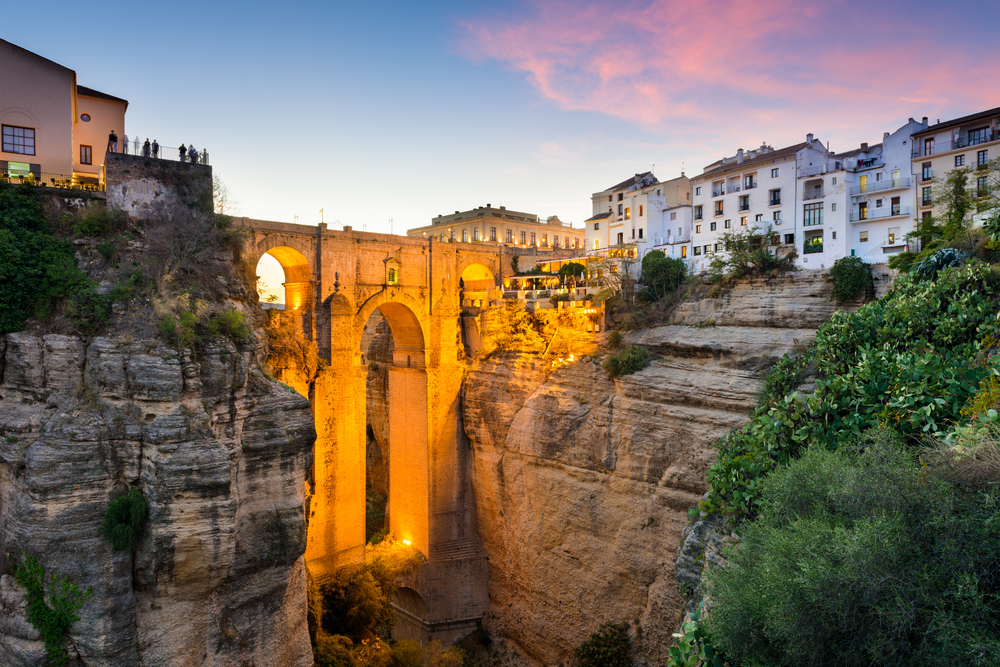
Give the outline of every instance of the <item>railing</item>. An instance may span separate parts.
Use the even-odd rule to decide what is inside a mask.
[[[23,183],[39,187],[84,191],[105,192],[105,185],[97,173],[92,176],[86,176],[79,174],[66,175],[47,172],[30,172],[25,175],[13,174],[3,171],[0,175],[0,182],[15,184]]]
[[[718,209],[714,211],[714,216],[717,217],[724,215],[723,211],[722,209]]]
[[[653,237],[653,244],[655,246],[666,245],[680,243],[686,243],[690,241],[690,235],[684,235],[680,236],[674,235],[661,237]]]
[[[703,217],[702,213],[696,213],[694,217],[695,220],[702,220],[703,218]]]
[[[853,171],[860,171],[877,168],[884,167],[884,159],[880,158],[872,158],[870,159],[858,160],[856,165]]]
[[[750,210],[750,208],[749,204],[740,204],[738,208],[739,211],[741,212]]]
[[[927,147],[921,143],[911,151],[911,157],[914,158],[933,155],[990,142],[1000,140],[1000,131],[992,131],[987,133],[984,137],[974,137],[971,141],[967,138],[954,141],[935,141],[931,146]]]
[[[769,199],[769,206],[780,206],[781,204],[781,199],[779,198]]]
[[[921,199],[921,206],[929,206],[933,204],[933,197],[926,197]]]
[[[713,189],[712,192],[712,196],[715,197],[721,196],[725,194],[725,190],[723,189]]]
[[[803,248],[803,254],[810,254],[823,252],[823,244],[806,244]]]
[[[824,164],[825,165],[819,165],[807,167],[799,169],[799,177],[805,177],[814,176],[826,173],[828,170],[828,166]]]
[[[885,190],[900,188],[909,188],[911,183],[911,179],[908,177],[894,180],[882,181],[878,181],[874,183],[870,183],[865,186],[852,186],[849,194],[854,195],[877,192]]]
[[[161,144],[158,145],[154,155],[152,143],[150,146],[149,156],[145,154],[144,143],[137,144],[130,141],[127,147],[123,147],[122,143],[119,143],[119,149],[118,153],[147,157],[151,159],[156,159],[191,163],[190,154],[186,151],[182,160],[179,147],[171,148]],[[210,164],[209,159],[209,155],[207,151],[196,149],[197,153],[197,164],[201,164],[206,165]]]
[[[757,188],[758,187],[758,183],[757,182],[753,182],[749,184],[744,184],[744,190],[748,190]]]
[[[741,187],[739,185],[736,185],[732,186],[728,186],[726,189],[726,194],[730,194],[741,191]]]
[[[896,205],[887,209],[883,208],[868,208],[862,216],[861,210],[856,212],[852,211],[850,215],[850,222],[858,222],[874,220],[900,216],[909,216],[911,212],[911,208],[907,206],[902,206]]]
[[[803,195],[803,199],[804,201],[822,198],[826,195],[823,189],[818,189],[811,192],[805,193]]]

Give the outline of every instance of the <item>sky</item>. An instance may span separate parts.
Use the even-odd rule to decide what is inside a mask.
[[[0,37],[77,71],[78,83],[129,100],[125,132],[172,146],[184,143],[206,149],[240,216],[288,222],[342,224],[372,231],[402,233],[439,215],[490,204],[581,224],[591,213],[590,195],[651,168],[660,180],[699,173],[714,160],[766,143],[778,148],[800,142],[811,132],[837,152],[876,142],[912,117],[946,120],[1000,105],[996,70],[1000,57],[1000,0],[846,2],[787,0],[556,0],[495,3],[482,0],[366,3],[322,2],[51,2],[7,4]]]

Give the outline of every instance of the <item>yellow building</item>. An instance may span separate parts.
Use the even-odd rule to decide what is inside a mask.
[[[433,238],[446,243],[453,238],[455,242],[561,249],[584,248],[585,232],[583,228],[573,228],[571,224],[560,221],[556,215],[543,220],[533,214],[508,210],[502,206],[495,208],[488,205],[468,211],[458,211],[450,215],[440,215],[432,219],[431,225],[407,230],[409,237]]]
[[[0,123],[2,131],[2,144],[0,148],[0,176],[16,180],[28,178],[50,185],[74,182],[96,182],[100,177],[110,132],[123,136],[127,101],[77,84],[74,71],[4,40],[0,39]]]

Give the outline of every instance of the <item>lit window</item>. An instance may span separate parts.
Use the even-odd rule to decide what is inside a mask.
[[[468,230],[463,228],[462,233],[462,242],[464,243],[468,241]]]
[[[741,216],[740,221],[740,225],[743,226],[747,226],[748,224],[748,216]]]
[[[600,247],[600,242],[598,239],[594,239],[593,242],[593,249],[597,251]]]
[[[625,210],[625,217],[626,221],[631,219],[631,211],[630,207],[626,207]]]
[[[490,230],[490,241],[495,242],[497,241],[497,231],[495,227],[491,227]]]
[[[505,242],[508,243],[513,243],[513,230],[509,229],[508,228],[505,232]]]
[[[35,155],[35,130],[30,128],[26,128],[14,126],[2,125],[2,148],[3,152],[30,155]]]
[[[473,241],[479,242],[480,238],[480,230],[477,226],[477,228],[474,228],[473,233]]]
[[[532,232],[531,234],[530,232],[530,245],[535,246],[536,244],[536,233]]]
[[[641,205],[639,207],[639,217],[642,217],[644,213],[644,207],[645,206]]]
[[[390,267],[388,270],[388,284],[393,285],[398,284],[398,273],[396,268]]]
[[[526,243],[526,232],[522,231],[520,233],[520,241],[521,245],[525,245]]]
[[[699,234],[702,232],[702,225],[699,224],[695,226],[695,232]]]
[[[543,234],[542,237],[542,247],[547,247],[548,243],[547,238],[547,234]]]
[[[682,245],[681,250],[681,256],[682,258],[686,258],[687,254],[687,247]]]

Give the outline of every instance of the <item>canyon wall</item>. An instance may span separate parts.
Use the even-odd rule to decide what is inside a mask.
[[[696,505],[707,489],[705,472],[714,459],[713,441],[746,421],[762,383],[762,373],[777,356],[809,346],[819,325],[834,312],[826,272],[802,271],[771,281],[742,281],[718,298],[694,300],[680,304],[663,325],[628,333],[625,341],[642,345],[657,355],[645,370],[613,380],[606,379],[598,356],[585,356],[565,365],[533,355],[500,353],[474,363],[463,389],[463,417],[474,452],[474,481],[480,530],[490,562],[490,609],[484,623],[488,630],[513,640],[529,658],[547,666],[566,663],[578,645],[605,622],[629,623],[639,665],[663,665],[684,604],[675,580],[674,565],[688,509]]]

